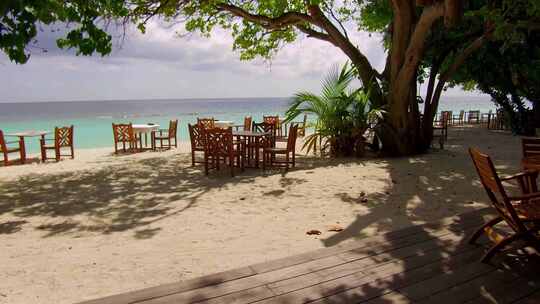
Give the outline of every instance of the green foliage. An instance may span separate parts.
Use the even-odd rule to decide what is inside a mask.
[[[351,82],[355,79],[355,70],[347,64],[340,69],[336,66],[329,73],[323,81],[321,94],[317,95],[309,92],[301,92],[296,94],[286,114],[286,121],[291,121],[303,114],[308,114],[316,116],[316,122],[311,126],[316,131],[307,137],[303,148],[309,152],[313,151],[318,143],[322,143],[323,148],[329,148],[332,155],[350,156],[359,151],[355,151],[358,145],[362,145],[364,140],[363,135],[368,127],[368,123],[382,117],[383,110],[377,109],[371,109],[369,99],[369,94],[361,88],[354,90],[350,89]]]
[[[77,54],[90,55],[95,52],[105,55],[111,52],[111,37],[99,25],[99,21],[111,18],[119,18],[126,17],[129,12],[123,1],[107,0],[89,0],[85,1],[79,0],[64,1],[58,0],[1,0],[0,5],[0,48],[13,62],[24,64],[29,58],[28,45],[35,42],[35,38],[41,25],[52,25],[56,23],[64,23],[69,24],[71,29],[66,36],[57,41],[58,46],[62,48],[73,48],[77,50]]]

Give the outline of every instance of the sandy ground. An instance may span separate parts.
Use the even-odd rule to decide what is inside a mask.
[[[388,159],[378,158],[325,160],[300,156],[297,169],[285,174],[279,171],[263,172],[251,169],[232,179],[225,171],[205,177],[200,167],[190,167],[190,155],[182,152],[186,148],[165,152],[150,152],[127,156],[112,157],[110,149],[78,150],[76,160],[66,160],[59,163],[33,164],[0,168],[0,303],[70,303],[177,281],[338,244],[384,231],[434,220],[486,206],[487,198],[481,188],[466,150],[471,145],[477,146],[492,155],[502,173],[517,172],[521,152],[518,138],[503,132],[494,132],[476,128],[453,128],[450,133],[447,149],[416,157]],[[327,228],[335,223],[346,228],[341,232],[329,232]],[[305,232],[312,229],[322,230],[321,236],[308,236]]]

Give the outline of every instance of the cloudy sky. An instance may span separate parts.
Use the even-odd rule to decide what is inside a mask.
[[[230,34],[224,31],[218,31],[210,38],[202,38],[195,34],[180,38],[177,34],[183,27],[169,28],[154,23],[149,25],[145,36],[132,29],[121,44],[117,37],[113,54],[106,57],[95,56],[91,57],[75,56],[73,52],[60,50],[55,47],[55,40],[58,36],[47,30],[38,35],[39,47],[47,49],[46,53],[37,48],[31,49],[32,57],[26,65],[12,64],[4,54],[0,54],[0,102],[92,100],[171,98],[268,97],[290,96],[295,92],[301,90],[319,91],[322,76],[332,65],[345,63],[346,59],[339,50],[327,43],[305,38],[291,45],[285,46],[271,62],[257,60],[245,62],[239,60],[239,54],[232,51]],[[351,32],[353,40],[368,57],[376,68],[381,69],[384,64],[385,55],[378,37],[365,33]],[[447,95],[458,96],[468,94],[457,90],[450,90]]]

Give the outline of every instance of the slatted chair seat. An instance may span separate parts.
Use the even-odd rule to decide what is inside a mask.
[[[44,162],[49,159],[55,159],[58,163],[62,156],[68,156],[74,159],[74,142],[73,138],[74,126],[69,126],[67,127],[56,127],[54,133],[54,138],[52,139],[43,138],[40,140],[41,152],[42,161]],[[46,155],[48,150],[54,150],[55,154],[55,158],[50,158]],[[61,154],[63,148],[69,148],[71,154]],[[47,144],[52,143],[53,144]]]
[[[488,262],[493,255],[514,241],[522,239],[537,246],[540,242],[540,237],[538,233],[540,229],[540,193],[537,188],[537,183],[538,171],[526,171],[509,177],[503,178],[499,177],[489,156],[474,148],[470,148],[469,152],[481,181],[492,204],[499,215],[481,226],[473,235],[470,240],[470,243],[474,243],[480,236],[484,234],[495,243],[487,252],[482,259],[483,262]],[[510,181],[516,181],[520,187],[522,194],[517,196],[509,196],[506,191],[502,183]],[[511,236],[503,237],[494,231],[493,227],[501,222],[506,222],[514,232]]]

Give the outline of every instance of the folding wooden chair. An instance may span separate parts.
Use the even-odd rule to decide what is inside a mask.
[[[498,216],[481,226],[470,239],[470,243],[473,243],[484,233],[494,244],[486,253],[482,258],[482,262],[488,262],[493,255],[511,243],[517,240],[525,240],[534,245],[538,244],[539,240],[538,232],[540,229],[540,192],[538,192],[536,181],[538,175],[538,171],[526,171],[509,177],[503,178],[499,177],[489,156],[474,148],[470,148],[469,152],[481,181],[491,202],[493,207],[497,210]],[[523,194],[518,196],[509,196],[501,182],[507,182],[515,179],[519,185]],[[504,237],[495,231],[493,227],[504,220],[513,231],[511,235]]]

